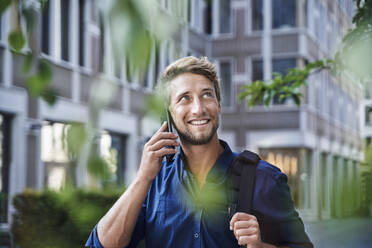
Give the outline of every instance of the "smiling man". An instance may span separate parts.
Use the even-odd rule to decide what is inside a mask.
[[[256,180],[252,205],[253,215],[241,212],[235,213],[230,220],[228,212],[228,197],[226,189],[228,171],[237,154],[231,151],[227,143],[218,139],[217,131],[221,109],[221,99],[218,79],[214,65],[205,58],[185,57],[171,64],[162,75],[159,85],[160,90],[164,95],[178,135],[165,131],[168,123],[164,123],[149,141],[145,144],[139,169],[133,182],[93,230],[85,246],[92,247],[136,247],[143,238],[147,247],[238,247],[242,245],[251,248],[278,247],[313,247],[304,230],[304,226],[295,209],[291,199],[286,177],[279,169],[263,160],[259,161],[256,171]],[[174,159],[168,162],[161,159],[168,154],[175,154]],[[174,149],[170,146],[176,146],[181,149]]]

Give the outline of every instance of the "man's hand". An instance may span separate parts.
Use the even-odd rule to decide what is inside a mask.
[[[258,222],[255,216],[245,213],[239,212],[234,214],[230,222],[230,228],[234,233],[235,236],[238,241],[239,245],[245,245],[249,248],[261,248],[265,247],[261,240],[261,236]]]
[[[175,134],[170,132],[166,132],[167,122],[164,122],[160,128],[145,145],[143,151],[140,166],[138,173],[139,176],[143,177],[148,180],[152,180],[155,178],[161,167],[161,161],[163,157],[168,154],[176,154],[176,149],[167,148],[166,146],[178,146],[179,144],[176,140],[178,136]]]

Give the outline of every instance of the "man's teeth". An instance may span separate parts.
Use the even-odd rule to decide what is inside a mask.
[[[191,124],[196,125],[200,125],[205,124],[209,121],[207,120],[194,120],[196,121],[191,121]]]

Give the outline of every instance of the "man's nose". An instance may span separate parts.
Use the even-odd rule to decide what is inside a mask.
[[[192,103],[191,112],[194,114],[199,115],[204,113],[204,106],[202,102],[199,98],[194,98],[194,101]]]

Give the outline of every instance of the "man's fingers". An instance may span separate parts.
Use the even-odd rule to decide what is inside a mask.
[[[236,240],[238,240],[238,244],[241,245],[247,245],[248,248],[251,247],[253,247],[247,244],[254,243],[256,241],[256,237],[252,236],[241,236]],[[255,245],[254,247],[256,247]]]
[[[257,228],[255,227],[248,227],[250,228],[234,229],[234,234],[237,238],[241,236],[252,235],[256,234],[257,232]]]
[[[150,145],[154,143],[154,138],[160,133],[166,131],[167,127],[167,123],[168,122],[164,121],[161,126],[155,133],[148,142]]]
[[[154,151],[160,150],[162,148],[166,146],[177,146],[180,144],[176,141],[178,140],[172,139],[162,139],[158,141],[154,144],[149,147],[149,150]]]
[[[253,215],[251,215],[246,213],[240,212],[238,212],[234,214],[230,222],[230,229],[231,231],[234,227],[234,223],[237,221],[242,220],[244,221],[253,220],[257,221],[256,217]]]
[[[158,141],[161,139],[177,139],[178,137],[177,135],[171,132],[156,132],[148,142],[147,145],[151,146],[152,145],[153,145]]]
[[[247,220],[249,221],[238,221],[234,222],[233,228],[234,230],[238,229],[254,227],[258,227],[258,223],[257,222],[252,220]]]
[[[162,157],[168,154],[174,154],[178,151],[176,149],[170,148],[163,148],[155,152],[157,157]]]

